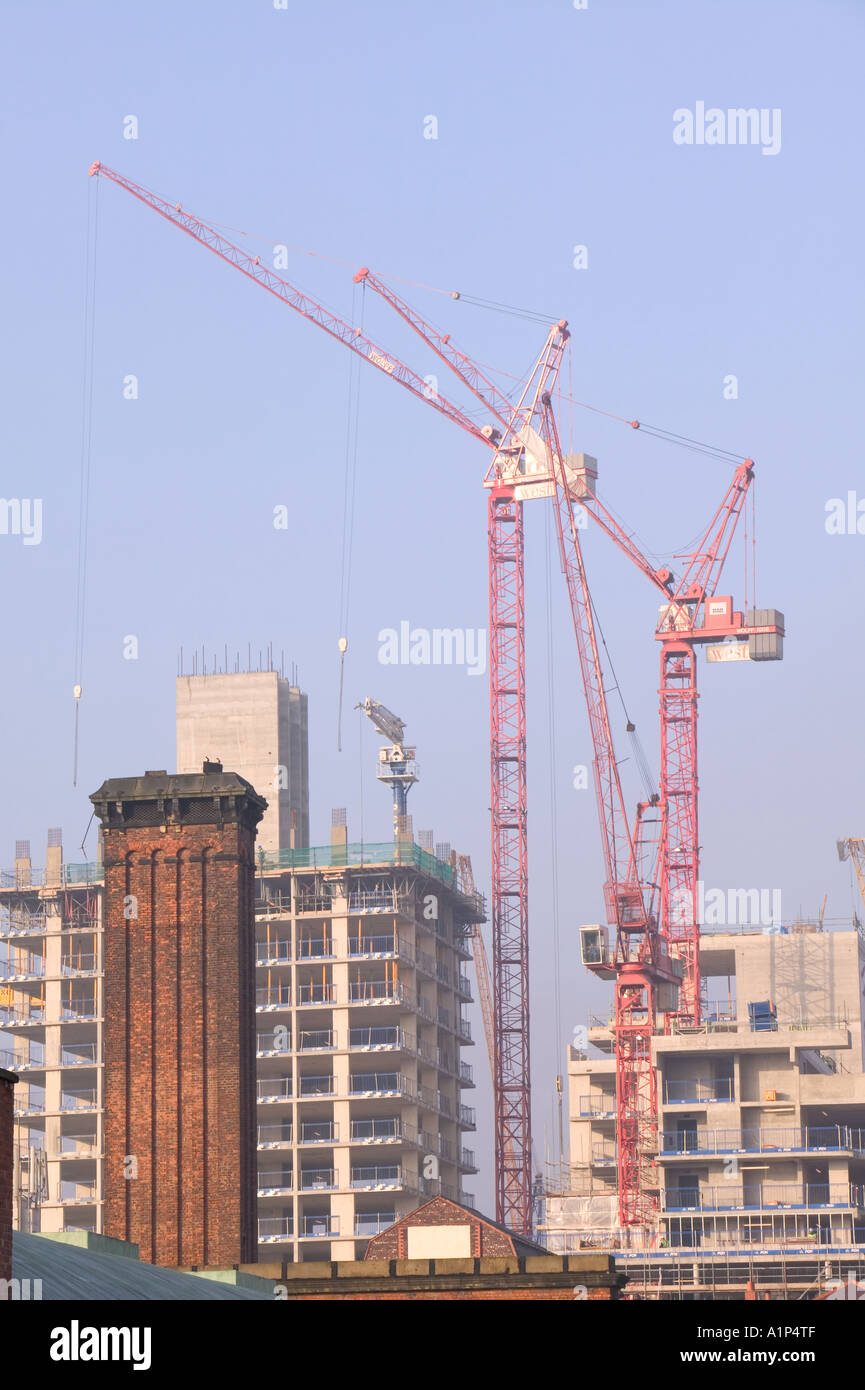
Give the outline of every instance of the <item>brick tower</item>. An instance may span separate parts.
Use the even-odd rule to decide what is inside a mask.
[[[105,1113],[104,1232],[139,1244],[142,1259],[161,1265],[231,1265],[256,1258],[256,1225],[254,917],[254,852],[256,829],[267,805],[247,781],[216,763],[205,763],[202,774],[167,775],[164,771],[108,780],[90,797],[103,830],[105,877],[104,920],[104,1105]]]

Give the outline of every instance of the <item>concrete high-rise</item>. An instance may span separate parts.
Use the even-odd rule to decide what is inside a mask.
[[[180,774],[198,772],[206,759],[218,760],[247,780],[269,804],[258,831],[258,849],[272,854],[281,849],[302,848],[309,846],[309,791],[307,695],[273,670],[177,677],[176,689],[177,731],[177,769]]]
[[[107,780],[91,798],[103,832],[105,885],[103,915],[104,1233],[139,1244],[143,1258],[160,1265],[229,1265],[254,1258],[256,1240],[254,892],[255,834],[266,805],[244,778],[208,762],[198,774],[170,775],[163,772]]]
[[[702,1023],[652,1038],[659,1110],[659,1130],[647,1155],[646,1184],[656,1195],[657,1215],[651,1228],[619,1229],[617,1208],[615,1043],[611,1020],[596,1020],[588,1029],[588,1043],[604,1056],[569,1049],[570,1117],[570,1167],[559,1192],[547,1197],[542,1228],[548,1248],[559,1251],[590,1247],[615,1250],[637,1295],[644,1298],[744,1298],[748,1282],[775,1298],[793,1298],[865,1277],[865,937],[860,927],[824,931],[821,923],[795,923],[788,927],[738,926],[702,929],[700,953],[706,992]]]

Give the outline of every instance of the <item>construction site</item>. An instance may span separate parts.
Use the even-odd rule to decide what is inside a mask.
[[[273,668],[182,671],[177,680],[177,768],[109,779],[90,796],[100,835],[97,858],[66,864],[58,831],[50,831],[44,868],[34,869],[26,840],[0,883],[3,1067],[15,1075],[15,1224],[22,1233],[93,1233],[139,1245],[153,1263],[184,1268],[362,1262],[374,1248],[409,1249],[408,1238],[389,1233],[435,1198],[451,1204],[435,1230],[441,1235],[462,1211],[475,1257],[495,1230],[523,1243],[515,1259],[604,1255],[631,1300],[808,1300],[865,1278],[865,936],[860,921],[778,920],[755,889],[720,927],[708,917],[701,874],[698,656],[759,681],[761,664],[784,658],[785,614],[757,604],[754,461],[621,416],[620,425],[670,445],[699,448],[726,469],[727,483],[689,550],[662,564],[599,496],[599,460],[565,440],[562,373],[572,335],[564,318],[548,323],[528,375],[507,391],[375,273],[360,267],[353,282],[409,329],[472,405],[459,405],[393,353],[301,291],[210,224],[97,161],[89,175],[138,201],[479,444],[488,501],[490,895],[477,891],[469,855],[414,829],[407,798],[419,775],[403,720],[372,696],[357,705],[382,738],[375,775],[392,799],[392,836],[383,842],[350,837],[346,808],[333,810],[328,844],[311,845],[307,694]],[[561,1060],[568,1151],[544,1171],[532,1133],[532,1105],[524,505],[549,508],[578,664],[600,839],[595,869],[605,919],[571,930],[567,942],[590,976],[610,987],[610,1009]],[[658,608],[644,643],[658,669],[657,776],[628,716],[629,755],[644,784],[639,801],[625,787],[610,700],[621,692],[597,615],[580,536],[589,528],[637,570]],[[472,1067],[462,1055],[474,1041],[466,1011],[478,995],[493,1096],[493,1131],[477,1150]],[[466,1187],[490,1150],[496,1218],[484,1236]],[[865,896],[865,840],[839,842]],[[732,594],[727,562],[745,542],[742,598]],[[347,638],[338,639],[341,721]],[[197,1028],[193,1060],[182,1039]]]

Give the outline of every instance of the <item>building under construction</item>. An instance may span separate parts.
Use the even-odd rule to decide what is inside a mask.
[[[349,843],[345,811],[333,812],[329,845],[309,848],[306,696],[274,670],[181,676],[177,684],[178,775],[155,773],[121,782],[130,808],[103,796],[102,815],[119,816],[123,833],[181,835],[170,862],[201,857],[200,841],[220,849],[224,808],[208,831],[204,782],[215,795],[239,780],[276,804],[267,846],[256,842],[254,879],[258,1250],[262,1258],[288,1261],[361,1258],[368,1238],[433,1195],[471,1204],[462,1182],[478,1169],[465,1137],[475,1129],[475,1112],[463,1100],[474,1079],[461,1050],[473,1042],[464,1009],[473,1001],[467,970],[473,933],[486,914],[466,860],[424,831],[415,844],[405,796],[417,777],[413,748],[403,747],[403,722],[374,700],[362,707],[391,743],[379,756],[378,777],[394,794],[394,835],[385,843]],[[0,890],[0,1064],[21,1075],[15,1091],[19,1228],[45,1231],[106,1230],[106,1148],[103,1015],[105,864],[64,864],[59,832],[50,832],[45,869],[33,869],[28,842],[18,843],[14,869],[2,875]],[[219,853],[209,879],[207,912],[183,891],[186,916],[180,926],[180,888],[141,889],[156,921],[176,922],[178,960],[184,933],[224,907],[228,926],[238,916],[213,885],[225,853]],[[183,979],[192,991],[184,1014],[194,1021],[203,1011],[186,963]],[[203,750],[227,763],[205,762],[204,776],[191,770],[190,759]],[[145,1082],[116,1092],[140,1102]],[[191,1076],[182,1099],[189,1105],[197,1083]],[[147,1142],[139,1136],[130,1151],[142,1156]],[[196,1263],[181,1253],[171,1263]],[[150,1258],[167,1262],[155,1245]]]
[[[651,1041],[659,1108],[656,1150],[647,1156],[646,1189],[653,1189],[657,1215],[653,1223],[625,1231],[619,1226],[616,1138],[616,1067],[612,1020],[595,1020],[588,1041],[601,1056],[569,1049],[570,1167],[561,1184],[545,1198],[542,1229],[548,1249],[562,1252],[586,1248],[614,1249],[629,1276],[628,1292],[643,1298],[743,1298],[751,1286],[758,1297],[794,1299],[865,1276],[865,1070],[863,1066],[863,980],[865,976],[865,936],[855,921],[849,928],[828,930],[820,923],[702,930],[700,955],[706,994],[701,1024],[656,1034]]]

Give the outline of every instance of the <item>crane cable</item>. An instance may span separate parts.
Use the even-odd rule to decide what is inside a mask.
[[[435,286],[408,277],[377,273],[378,278],[384,281],[394,281],[476,307],[551,326],[559,321],[559,316]],[[626,424],[634,429],[663,441],[724,462],[743,461],[748,457],[635,419],[630,419],[581,401],[572,400],[572,404]],[[209,218],[204,225],[252,240],[279,247],[296,254],[355,269],[354,262],[316,252],[241,229]],[[510,378],[512,374],[472,358],[476,365]]]
[[[87,569],[94,382],[96,277],[99,180],[94,180],[95,186],[88,194],[85,265],[83,378],[82,387],[82,422],[79,487],[79,505],[75,594],[74,641],[73,665],[74,677],[73,787],[78,785],[79,711],[83,677],[85,634]]]
[[[354,354],[350,354],[348,368],[348,394],[346,418],[345,458],[343,492],[343,520],[342,529],[338,651],[339,655],[338,723],[337,734],[338,751],[342,752],[341,735],[344,683],[344,662],[347,649],[350,616],[351,582],[357,471],[360,395],[360,378],[359,363]],[[365,306],[365,285],[361,285],[361,294],[359,327],[362,332]],[[353,288],[352,323],[356,321],[357,285]]]

